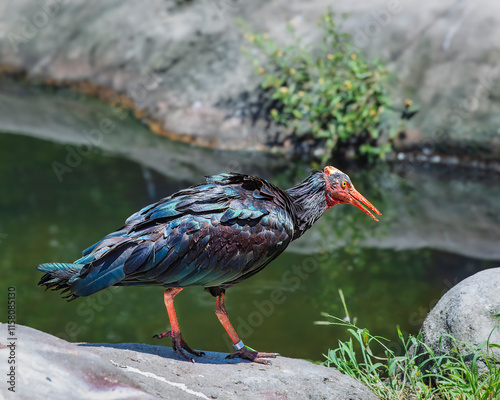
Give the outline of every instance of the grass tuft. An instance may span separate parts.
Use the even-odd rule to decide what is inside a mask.
[[[366,385],[381,399],[398,400],[418,400],[422,399],[445,400],[500,400],[500,360],[496,358],[492,350],[500,346],[490,342],[491,336],[480,346],[459,342],[450,335],[445,335],[452,340],[454,350],[447,354],[437,354],[423,342],[420,334],[416,337],[411,336],[405,337],[398,327],[399,343],[402,347],[402,355],[397,355],[388,345],[389,340],[372,334],[366,329],[360,328],[346,318],[342,319],[338,317],[323,313],[327,321],[317,321],[318,325],[331,324],[345,327],[350,337],[346,342],[339,341],[338,348],[329,351],[323,364],[334,368]],[[499,324],[494,327],[491,333],[498,328]]]

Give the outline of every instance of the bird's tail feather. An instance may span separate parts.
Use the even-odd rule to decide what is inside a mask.
[[[38,284],[46,286],[46,289],[57,290],[63,289],[63,293],[69,291],[74,280],[79,274],[81,270],[86,264],[53,263],[45,263],[37,266],[36,269],[45,273]],[[65,297],[72,300],[79,296],[72,293]]]

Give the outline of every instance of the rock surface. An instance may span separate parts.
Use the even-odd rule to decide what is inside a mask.
[[[19,68],[34,76],[54,82],[82,82],[126,95],[147,118],[152,118],[151,128],[164,134],[180,134],[199,144],[229,149],[261,148],[271,133],[265,132],[257,78],[252,71],[252,62],[241,54],[242,34],[234,22],[235,17],[244,18],[251,29],[266,32],[280,42],[287,42],[286,24],[292,19],[304,42],[317,43],[320,33],[314,23],[332,2],[325,0],[299,1],[280,0],[247,2],[226,0],[150,0],[146,3],[116,0],[102,2],[17,0],[0,4],[0,65]],[[500,70],[497,62],[500,51],[500,3],[486,0],[406,1],[369,0],[363,1],[337,0],[333,6],[337,15],[346,12],[351,14],[343,26],[352,36],[353,44],[374,57],[380,57],[396,75],[391,84],[392,99],[401,107],[405,97],[411,97],[422,109],[413,120],[413,140],[419,140],[423,134],[428,136],[427,151],[446,140],[448,131],[455,137],[496,140],[500,111]]]
[[[358,382],[334,370],[301,360],[279,357],[273,361],[271,366],[258,365],[242,360],[225,360],[226,354],[208,352],[194,364],[180,360],[170,347],[135,344],[73,344],[28,327],[17,325],[16,330],[16,359],[17,365],[16,391],[20,398],[34,399],[138,399],[328,399],[372,400],[378,399],[370,390]],[[1,324],[0,358],[6,359],[9,349],[6,342],[6,324]],[[3,383],[0,393],[4,394],[8,391]]]
[[[427,316],[421,329],[423,342],[429,346],[437,354],[445,354],[454,348],[454,344],[449,337],[442,337],[442,335],[450,334],[459,342],[463,342],[480,345],[490,338],[490,343],[500,344],[500,318],[493,316],[500,314],[500,268],[493,268],[479,272],[456,285],[445,294]],[[497,358],[500,362],[500,349],[491,348]]]

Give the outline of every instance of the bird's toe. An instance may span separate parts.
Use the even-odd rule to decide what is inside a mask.
[[[280,354],[276,353],[269,353],[259,352],[252,350],[248,349],[247,347],[243,347],[243,348],[236,351],[226,357],[226,359],[232,359],[238,357],[244,359],[261,364],[271,365],[271,362],[265,358],[275,358]]]
[[[166,331],[168,332],[164,332],[159,334],[155,334],[153,337],[153,338],[160,339],[167,337],[172,337],[172,332],[170,331]]]
[[[190,361],[191,363],[195,363],[195,360],[187,354],[180,348],[176,348],[178,349],[174,349],[181,357],[187,361]]]
[[[272,365],[272,363],[268,360],[261,358],[255,358],[255,359],[251,361],[259,364],[268,365]]]
[[[257,352],[257,357],[260,358],[275,358],[281,354],[277,353],[273,353]]]
[[[172,335],[172,346],[174,351],[176,351],[184,358],[189,361],[194,362],[194,359],[187,355],[185,352],[186,351],[189,353],[199,357],[204,355],[206,353],[192,349],[185,341],[182,337],[181,333],[179,331],[179,333]]]

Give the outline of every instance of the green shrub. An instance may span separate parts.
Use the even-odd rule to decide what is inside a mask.
[[[330,11],[322,16],[317,22],[323,32],[322,44],[314,50],[309,46],[303,45],[291,22],[288,27],[294,42],[290,45],[281,47],[266,34],[256,33],[245,33],[245,39],[259,50],[256,58],[247,51],[247,55],[254,57],[255,71],[262,76],[262,86],[276,102],[276,107],[270,110],[271,117],[279,124],[289,129],[298,137],[311,137],[322,144],[325,150],[322,158],[325,162],[334,150],[342,150],[349,146],[354,147],[356,152],[371,157],[376,155],[381,156],[392,149],[387,139],[381,140],[380,118],[389,101],[384,88],[384,83],[387,73],[378,61],[368,62],[364,57],[350,42],[350,35],[340,32],[334,21],[334,14]]]

